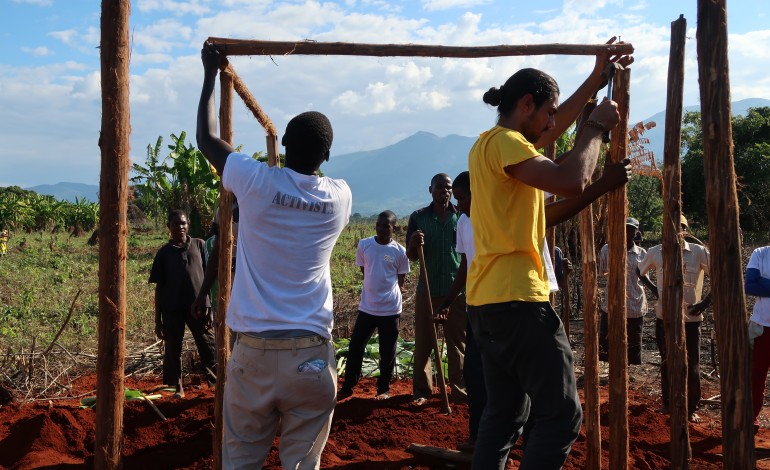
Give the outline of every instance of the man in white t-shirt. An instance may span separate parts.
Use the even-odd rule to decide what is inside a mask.
[[[640,365],[642,361],[642,342],[643,320],[647,310],[647,302],[643,282],[638,274],[638,264],[645,256],[646,250],[636,244],[635,239],[639,229],[639,220],[630,217],[626,219],[627,270],[626,279],[626,303],[627,355],[629,364]],[[609,294],[606,290],[600,306],[599,359],[607,362],[609,345],[608,334],[608,319],[607,306]],[[608,245],[605,244],[600,250],[598,261],[598,274],[602,277],[608,277],[609,265]]]
[[[755,432],[759,428],[757,420],[763,405],[767,375],[770,368],[770,246],[764,246],[754,250],[747,265],[745,277],[745,291],[747,295],[755,295],[756,299],[749,324],[749,336],[753,340],[752,361],[752,398]]]
[[[399,331],[399,320],[402,309],[402,294],[406,274],[411,270],[405,248],[392,238],[397,220],[395,213],[388,210],[380,213],[375,225],[376,235],[359,241],[356,256],[356,265],[360,267],[364,278],[358,313],[350,340],[345,370],[345,380],[338,395],[338,400],[351,396],[354,388],[360,378],[363,358],[367,342],[376,328],[378,333],[380,360],[380,374],[377,381],[377,392],[375,399],[380,400],[389,399],[389,387],[395,365],[396,348]]]
[[[285,149],[285,168],[269,167],[247,155],[235,153],[233,147],[216,135],[217,112],[213,92],[221,56],[215,46],[206,43],[201,53],[205,74],[198,111],[197,140],[200,149],[222,178],[223,187],[233,192],[239,201],[240,221],[238,232],[237,264],[226,323],[238,337],[227,367],[223,409],[224,444],[222,454],[222,468],[261,468],[281,424],[280,457],[283,468],[300,469],[319,469],[322,451],[328,438],[336,396],[337,373],[334,349],[330,341],[332,324],[332,294],[329,261],[335,243],[350,217],[352,195],[345,181],[317,176],[320,165],[328,160],[332,137],[331,125],[323,113],[305,112],[291,119],[282,140]]]
[[[687,354],[687,373],[688,415],[691,422],[699,422],[700,418],[696,413],[701,395],[700,364],[700,327],[703,320],[703,312],[710,304],[710,296],[702,297],[704,274],[710,271],[710,258],[708,250],[703,246],[683,241],[682,259],[683,263],[683,299],[686,307],[685,320],[685,343]],[[669,413],[668,358],[663,317],[661,294],[664,288],[663,259],[663,245],[657,245],[649,249],[638,265],[640,279],[659,297],[655,306],[656,318],[656,341],[661,357],[661,386],[663,406],[660,411],[664,413]],[[653,285],[645,275],[655,269],[657,286]],[[688,223],[685,217],[681,216],[681,232],[687,232]]]

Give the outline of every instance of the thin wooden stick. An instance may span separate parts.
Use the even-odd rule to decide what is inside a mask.
[[[341,55],[387,57],[405,56],[414,57],[471,58],[516,56],[551,55],[587,55],[594,56],[607,51],[612,55],[624,54],[632,54],[635,48],[629,43],[581,45],[573,44],[511,45],[479,46],[474,47],[406,44],[369,44],[334,42],[298,41],[267,41],[209,37],[208,42],[218,45],[221,51],[230,56],[245,55]]]
[[[44,351],[43,356],[47,356],[49,354],[57,340],[63,331],[66,327],[68,323],[71,318],[77,300],[82,291],[81,287],[76,294],[71,304],[69,311],[65,320],[53,339],[46,350]]]
[[[229,73],[233,83],[233,87],[235,91],[243,101],[246,106],[265,130],[268,135],[277,135],[276,129],[274,124],[267,114],[263,110],[240,77],[239,77],[230,63],[228,63],[224,70],[225,72]]]
[[[438,373],[439,383],[445,414],[451,414],[451,410],[448,397],[444,375],[441,354],[439,349],[435,324],[433,318],[433,309],[428,280],[428,275],[424,255],[424,251],[421,244],[418,251],[419,260],[421,267],[421,274],[427,295],[429,321],[432,326],[431,330],[434,350],[436,355],[436,366]]]

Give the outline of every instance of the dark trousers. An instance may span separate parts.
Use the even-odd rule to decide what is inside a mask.
[[[471,323],[469,318],[467,326],[465,358],[463,368],[469,411],[469,435],[470,439],[476,440],[478,435],[478,430],[481,417],[487,402],[487,396],[481,354],[476,344]]]
[[[700,330],[701,322],[685,322],[685,345],[687,357],[687,398],[688,414],[692,414],[697,410],[701,396],[700,363]],[[656,319],[655,331],[656,341],[661,357],[661,384],[663,405],[669,407],[668,353],[667,353],[664,323],[662,319]]]
[[[377,382],[377,394],[388,393],[395,365],[396,348],[399,329],[399,315],[379,316],[369,314],[359,310],[350,340],[345,370],[345,377],[342,389],[350,392],[360,379],[363,357],[366,346],[376,328],[379,336],[380,372]]]
[[[506,302],[474,307],[469,305],[469,316],[476,341],[481,353],[487,393],[487,403],[482,416],[473,461],[473,468],[478,470],[503,469],[510,450],[518,438],[530,414],[535,421],[519,469],[559,469],[563,464],[573,443],[578,436],[582,418],[582,413],[574,376],[572,351],[561,321],[548,302]]]
[[[770,369],[770,327],[763,327],[763,333],[759,336],[755,338],[752,348],[752,362],[751,366],[752,382],[752,399],[753,413],[755,424],[763,406],[768,372]]]
[[[642,362],[642,354],[641,356],[642,344],[643,317],[636,318],[626,318],[627,344],[627,355],[629,364],[640,365]],[[600,310],[599,341],[599,360],[608,361],[609,344],[608,333],[608,313]]]
[[[170,386],[182,386],[182,363],[181,359],[185,325],[189,328],[195,342],[203,367],[209,368],[212,372],[216,370],[216,360],[215,337],[213,329],[205,327],[205,319],[192,317],[188,308],[187,311],[180,311],[169,313],[162,312],[161,317],[166,334],[163,364],[163,383]]]

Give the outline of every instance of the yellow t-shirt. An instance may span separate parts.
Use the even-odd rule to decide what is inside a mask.
[[[471,218],[476,252],[469,269],[467,283],[467,304],[475,306],[511,301],[541,302],[549,300],[549,286],[542,255],[545,232],[544,196],[543,191],[518,181],[505,173],[504,167],[520,163],[540,154],[519,132],[498,126],[480,135],[469,154],[472,201]]]

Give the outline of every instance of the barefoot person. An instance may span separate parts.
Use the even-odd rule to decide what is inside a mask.
[[[582,414],[574,377],[572,351],[560,320],[548,302],[550,290],[545,269],[543,246],[547,218],[555,221],[565,203],[546,214],[543,190],[571,198],[580,196],[588,186],[599,154],[602,134],[617,124],[619,117],[615,102],[604,101],[591,114],[569,156],[554,162],[541,155],[533,145],[547,132],[557,128],[559,89],[554,79],[538,69],[523,69],[511,76],[501,88],[492,88],[484,94],[484,102],[498,108],[498,124],[481,135],[470,151],[469,160],[473,206],[471,221],[476,252],[468,273],[467,286],[468,316],[481,354],[487,391],[487,404],[481,419],[473,461],[473,469],[503,469],[510,449],[517,439],[531,412],[535,422],[520,465],[521,469],[555,469],[561,467],[579,431]],[[585,99],[599,86],[598,74]],[[581,110],[585,101],[575,104]]]
[[[703,313],[711,301],[710,294],[704,297],[702,295],[704,276],[710,269],[710,258],[708,250],[700,245],[682,240],[683,284],[683,300],[685,304],[685,344],[687,359],[687,410],[690,422],[701,422],[696,412],[701,396],[700,361],[700,327],[703,320]],[[638,266],[640,277],[658,298],[655,309],[657,319],[655,327],[656,341],[661,357],[661,388],[663,405],[659,412],[669,413],[669,398],[668,357],[663,317],[661,293],[664,288],[663,259],[664,254],[662,245],[656,245],[648,250]],[[652,284],[645,275],[655,269],[657,285]],[[687,231],[688,223],[685,217],[681,215],[681,229],[683,233]]]
[[[213,94],[220,58],[214,45],[205,44],[202,51],[204,78],[198,111],[197,142],[200,149],[222,178],[222,185],[238,198],[240,216],[236,270],[225,323],[238,337],[228,364],[223,406],[224,442],[222,456],[223,468],[261,468],[280,426],[280,460],[283,468],[318,469],[322,452],[326,444],[336,401],[337,379],[335,355],[331,339],[333,303],[329,261],[335,242],[350,218],[352,195],[345,181],[318,176],[320,165],[329,159],[333,133],[330,122],[322,113],[311,111],[297,115],[288,122],[282,143],[285,147],[285,168],[271,167],[239,152],[216,135],[217,112]]]
[[[400,315],[402,311],[402,294],[406,274],[411,270],[405,248],[392,238],[397,220],[396,216],[391,210],[379,213],[375,226],[376,236],[360,240],[357,247],[356,262],[364,277],[358,313],[350,340],[345,372],[344,383],[338,395],[338,400],[350,397],[360,377],[363,358],[367,342],[376,328],[378,332],[380,362],[380,374],[377,380],[377,390],[375,398],[381,400],[389,398],[390,384],[395,364]]]

